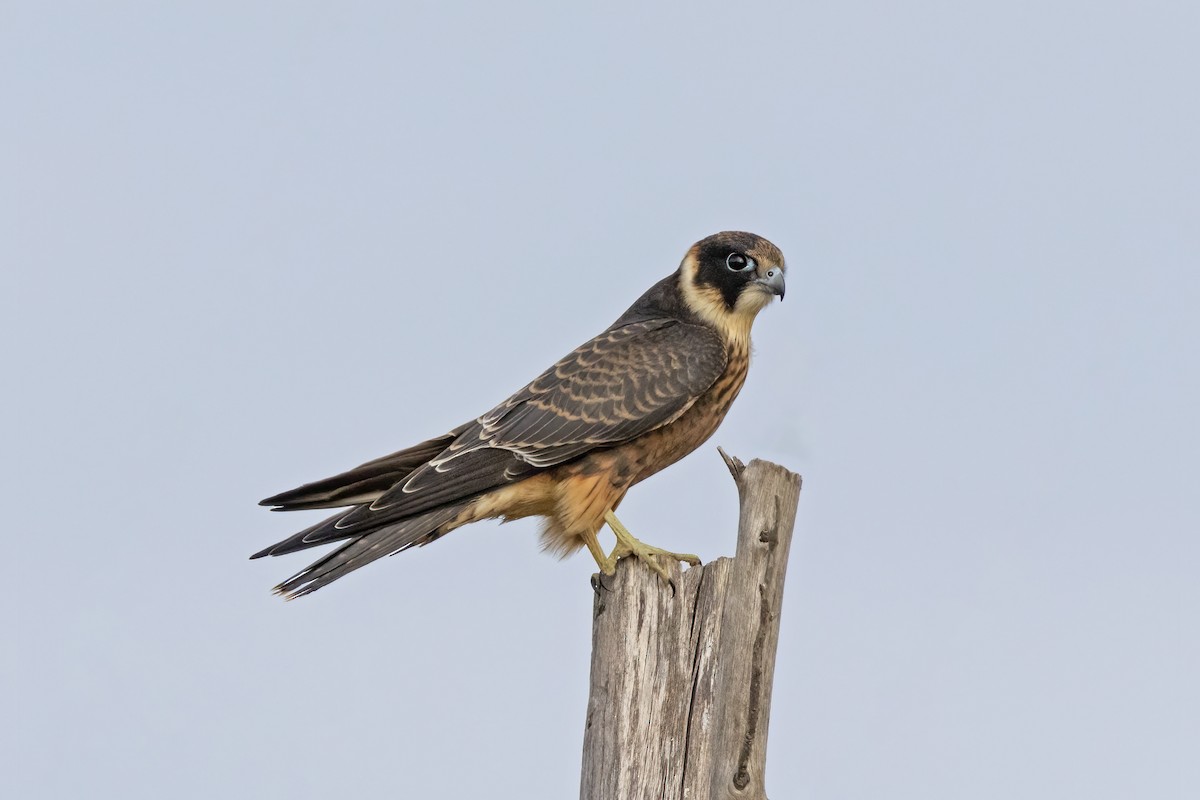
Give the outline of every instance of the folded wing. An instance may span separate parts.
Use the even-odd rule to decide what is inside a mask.
[[[356,505],[252,556],[277,555],[348,538],[355,540],[298,575],[294,581],[319,566],[339,577],[347,568],[428,540],[429,534],[463,510],[473,498],[604,447],[620,445],[677,419],[711,386],[727,365],[725,350],[717,335],[703,327],[664,317],[616,325],[570,353],[520,391],[484,415],[442,437],[368,463],[340,475],[262,500],[280,510]]]
[[[597,448],[617,446],[671,422],[685,412],[724,370],[727,356],[718,336],[707,329],[670,319],[657,319],[614,327],[573,351],[516,394],[467,426],[446,449],[372,502],[351,513],[351,523],[378,513],[391,517],[420,513],[450,501],[528,477],[532,473],[570,461]]]

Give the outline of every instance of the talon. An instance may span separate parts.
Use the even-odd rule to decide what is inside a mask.
[[[694,566],[700,565],[701,561],[696,555],[675,553],[645,544],[631,535],[610,510],[605,515],[605,519],[617,538],[617,544],[606,560],[606,566],[610,565],[615,570],[616,563],[620,558],[630,555],[637,557],[671,586],[673,595],[676,595],[676,587],[669,571],[658,557],[662,557]],[[606,568],[605,572],[611,574]]]

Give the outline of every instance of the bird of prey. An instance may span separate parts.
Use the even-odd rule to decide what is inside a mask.
[[[290,599],[310,593],[379,558],[430,542],[468,523],[493,518],[543,517],[543,548],[562,557],[586,546],[603,573],[612,575],[618,559],[632,554],[668,580],[661,558],[700,564],[696,555],[671,553],[636,540],[613,514],[629,489],[695,450],[713,434],[744,384],[749,363],[751,325],[759,311],[784,292],[784,257],[777,247],[762,237],[747,232],[721,232],[693,244],[675,272],[653,285],[610,327],[567,355],[502,403],[441,436],[261,501],[275,510],[342,508],[337,514],[251,556],[279,555],[347,539],[345,544],[278,585],[274,592]],[[607,522],[618,542],[607,555],[596,537]]]

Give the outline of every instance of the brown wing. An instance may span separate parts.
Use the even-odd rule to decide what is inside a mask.
[[[714,383],[726,366],[726,351],[718,336],[706,327],[657,320],[637,323],[606,332],[567,356],[516,395],[478,420],[488,446],[510,450],[534,466],[550,466],[567,461],[596,447],[624,442],[671,422],[689,408],[702,393]]]
[[[277,555],[344,539],[355,540],[276,587],[291,596],[307,593],[378,557],[427,541],[430,533],[461,511],[475,496],[582,455],[591,450],[626,442],[676,419],[719,377],[726,365],[725,347],[709,329],[669,319],[642,320],[614,327],[572,352],[519,392],[483,416],[447,435],[367,464],[348,473],[270,498],[263,502],[291,509],[354,501],[368,491],[380,491],[389,479],[395,482],[374,501],[330,517],[253,556]],[[415,466],[417,456],[430,460]]]
[[[677,419],[717,378],[726,366],[726,352],[718,336],[707,328],[670,319],[650,319],[614,327],[573,351],[520,391],[466,428],[447,449],[368,505],[349,513],[337,526],[342,529],[378,515],[394,520],[524,478],[535,472],[571,460],[594,449],[626,442]]]
[[[370,502],[386,490],[408,476],[416,469],[438,455],[448,446],[472,423],[460,426],[446,434],[383,457],[368,462],[345,472],[277,494],[260,501],[261,506],[274,506],[272,510],[281,511],[342,507]]]

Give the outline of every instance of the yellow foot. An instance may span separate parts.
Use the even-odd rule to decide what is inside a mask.
[[[673,582],[661,558],[669,561],[684,562],[694,566],[702,564],[697,555],[675,553],[648,545],[635,538],[614,515],[611,511],[606,511],[605,520],[616,536],[617,543],[612,552],[603,562],[596,558],[602,572],[608,575],[614,575],[618,559],[631,555],[635,556],[653,570],[665,581],[673,586]]]

